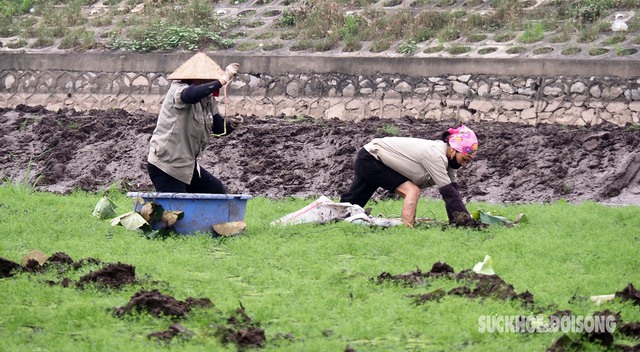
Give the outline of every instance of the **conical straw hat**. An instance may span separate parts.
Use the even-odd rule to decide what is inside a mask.
[[[198,52],[180,66],[171,74],[167,78],[171,80],[202,79],[200,80],[212,80],[220,78],[225,71],[214,61],[204,53]]]

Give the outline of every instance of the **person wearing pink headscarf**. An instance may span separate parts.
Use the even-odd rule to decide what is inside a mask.
[[[364,206],[379,187],[403,196],[402,220],[409,227],[413,228],[417,205],[422,189],[436,185],[445,203],[445,207],[450,223],[454,223],[454,219],[462,213],[463,216],[471,217],[461,198],[456,180],[456,170],[469,162],[476,156],[478,149],[478,141],[474,132],[464,125],[454,128],[450,128],[442,134],[441,140],[433,140],[405,137],[387,137],[374,139],[362,147],[357,154],[354,164],[355,178],[347,192],[341,195],[340,201]]]

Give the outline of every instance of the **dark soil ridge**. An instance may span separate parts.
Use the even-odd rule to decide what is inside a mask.
[[[455,280],[463,284],[446,292],[441,288],[425,294],[408,294],[408,298],[412,299],[414,304],[419,305],[429,302],[438,302],[446,296],[457,296],[472,299],[482,299],[513,300],[518,301],[529,311],[543,311],[545,310],[534,306],[534,297],[530,292],[516,293],[513,286],[504,281],[497,275],[486,275],[478,274],[468,269],[455,273],[453,267],[443,262],[435,262],[429,272],[424,272],[419,268],[413,271],[395,275],[385,272],[378,275],[375,281],[379,284],[390,282],[409,287],[421,286],[426,284],[426,280],[445,279]],[[616,338],[622,335],[624,339],[640,339],[640,322],[624,322],[618,314],[607,310],[599,312],[594,312],[592,316],[613,317],[616,327],[613,331],[585,331],[574,337],[564,334],[559,340],[554,340],[547,350],[555,352],[584,349],[583,344],[587,342],[600,344],[608,349],[622,351],[639,351],[640,343],[631,346],[624,344],[616,344]],[[615,293],[615,298],[624,301],[629,301],[635,305],[640,305],[640,292],[630,282],[625,288]],[[558,322],[561,317],[573,315],[570,310],[558,310],[550,315],[547,322],[540,328],[550,330],[559,329]],[[532,329],[534,321],[529,321],[529,316],[522,315],[518,317],[516,324],[520,325],[520,333],[538,332],[537,327]]]
[[[215,304],[208,298],[197,298],[189,297],[184,301],[178,300],[171,296],[162,294],[158,289],[145,290],[141,289],[132,296],[126,305],[112,308],[113,315],[118,318],[137,313],[147,313],[156,318],[169,317],[175,320],[184,319],[193,308],[212,308]],[[85,258],[76,262],[68,254],[61,252],[56,252],[41,263],[34,259],[27,259],[25,266],[0,256],[0,279],[9,278],[21,272],[33,274],[40,274],[50,269],[55,269],[60,279],[58,282],[52,281],[46,281],[51,285],[59,284],[64,287],[72,287],[73,281],[65,275],[72,270],[77,270],[88,264],[103,264],[100,260],[93,258]],[[267,343],[264,329],[260,328],[260,324],[247,315],[244,308],[241,304],[226,320],[227,325],[217,325],[216,336],[224,344],[234,344],[241,349],[249,347],[260,347]],[[127,264],[117,263],[106,265],[81,277],[75,284],[76,288],[81,289],[90,283],[101,289],[117,289],[127,285],[140,284],[135,275],[135,266]],[[148,340],[154,339],[161,342],[169,342],[176,337],[188,338],[194,334],[179,323],[175,322],[165,331],[154,332],[147,335]]]
[[[480,151],[474,162],[459,171],[459,182],[463,196],[468,200],[502,203],[550,202],[565,199],[570,202],[594,201],[610,204],[640,204],[640,131],[634,126],[621,127],[607,123],[595,126],[524,125],[502,122],[476,121],[465,123],[477,132],[480,142]],[[229,192],[276,198],[291,196],[313,197],[321,195],[336,197],[347,189],[353,177],[352,165],[355,154],[359,148],[373,138],[393,135],[437,139],[442,131],[460,123],[454,120],[420,120],[410,117],[393,120],[371,118],[356,122],[275,116],[244,116],[245,124],[230,136],[212,140],[207,149],[199,159],[201,165],[219,177],[227,186]],[[102,110],[78,111],[65,109],[54,112],[40,107],[19,106],[15,109],[0,109],[0,165],[0,180],[28,183],[43,191],[65,193],[77,190],[95,192],[117,185],[129,191],[154,191],[146,172],[146,159],[149,139],[155,127],[156,115],[147,113],[129,113],[123,110]],[[435,187],[424,191],[424,196],[440,198]],[[379,193],[376,198],[386,197],[386,193]]]

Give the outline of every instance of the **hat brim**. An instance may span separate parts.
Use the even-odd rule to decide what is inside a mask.
[[[166,78],[170,80],[187,80],[191,79],[204,80],[212,80],[219,79],[224,74],[224,70],[213,60],[203,53],[199,52],[177,68],[174,72]]]

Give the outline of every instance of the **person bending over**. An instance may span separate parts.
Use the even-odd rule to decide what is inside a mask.
[[[476,155],[478,148],[478,141],[474,132],[464,125],[455,128],[451,128],[442,134],[441,140],[433,140],[405,137],[389,137],[373,139],[358,151],[354,164],[355,177],[348,191],[341,195],[340,201],[359,205],[363,208],[379,187],[403,196],[402,220],[409,227],[414,227],[417,205],[422,189],[436,185],[445,203],[445,208],[451,224],[460,212],[469,217],[471,216],[461,198],[456,180],[456,170],[470,162]]]

